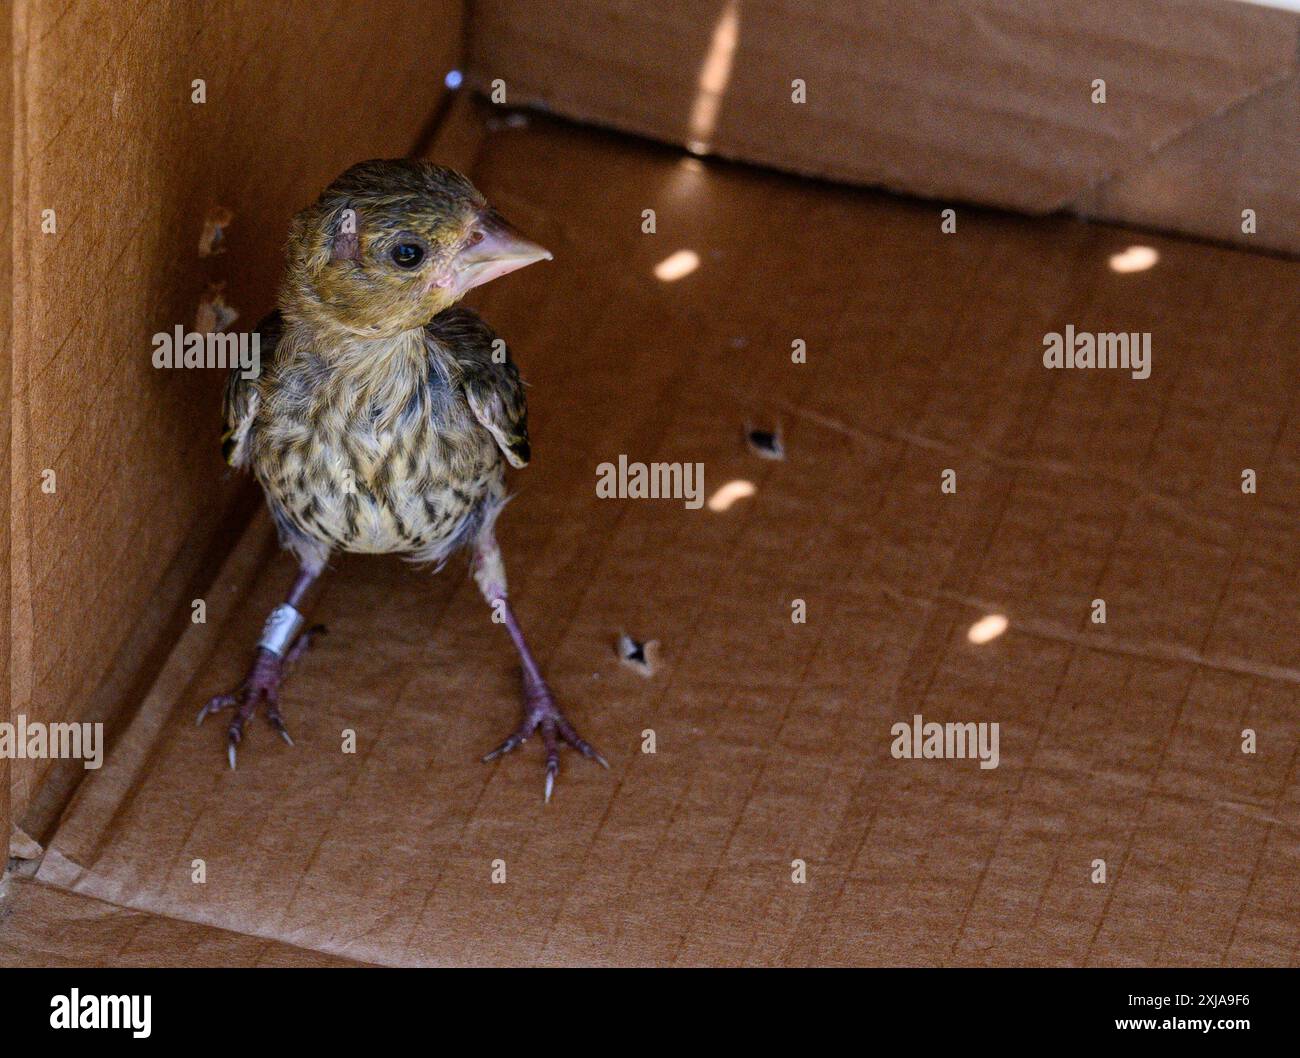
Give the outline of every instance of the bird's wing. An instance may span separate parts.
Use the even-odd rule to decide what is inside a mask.
[[[512,466],[521,468],[527,465],[531,457],[530,443],[528,436],[526,400],[522,381],[513,362],[506,360],[502,365],[492,365],[494,370],[469,373],[464,378],[464,390],[474,416],[491,434]]]
[[[528,432],[526,399],[523,382],[503,342],[499,342],[494,332],[471,310],[458,306],[440,314],[428,325],[431,336],[455,360],[464,394],[475,419],[490,433],[511,465],[520,469],[528,464],[531,454]]]
[[[256,414],[259,400],[256,379],[243,377],[239,364],[229,370],[223,397],[223,415],[225,430],[222,436],[222,453],[228,464],[238,467],[245,465],[247,453],[247,438]],[[260,364],[269,363],[273,357],[282,332],[282,317],[277,309],[261,320],[258,326]]]

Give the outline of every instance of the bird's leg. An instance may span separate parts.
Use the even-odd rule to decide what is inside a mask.
[[[504,624],[519,654],[522,665],[524,689],[523,720],[513,733],[483,758],[486,763],[517,748],[535,732],[540,731],[546,755],[545,801],[549,802],[559,768],[559,744],[564,741],[587,757],[608,768],[605,758],[578,734],[559,708],[539,669],[507,598],[504,567],[490,527],[477,538],[474,561],[474,576],[485,598],[493,610],[494,619]]]
[[[196,722],[201,724],[208,715],[226,708],[234,708],[235,712],[227,731],[228,760],[232,769],[236,766],[237,747],[243,738],[246,726],[260,702],[266,703],[266,719],[288,745],[294,745],[279,710],[278,692],[289,668],[308,647],[313,637],[326,631],[319,625],[302,630],[304,620],[298,608],[319,572],[303,567],[300,572],[285,602],[273,610],[265,625],[255,658],[246,679],[232,692],[215,696],[200,711]]]

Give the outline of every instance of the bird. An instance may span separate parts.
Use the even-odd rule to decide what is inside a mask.
[[[458,303],[471,289],[553,256],[508,223],[462,173],[417,159],[375,159],[352,165],[291,221],[279,307],[257,325],[262,368],[255,373],[232,368],[224,388],[222,449],[229,465],[250,471],[261,486],[282,547],[296,559],[299,572],[286,598],[268,617],[248,674],[234,690],[208,700],[197,719],[231,708],[225,743],[231,769],[258,707],[286,743],[294,745],[278,702],[282,681],[320,628],[305,628],[304,598],[336,552],[396,554],[441,568],[455,552],[467,550],[476,585],[517,648],[523,675],[523,720],[483,761],[502,757],[539,732],[545,748],[544,801],[550,802],[564,743],[608,769],[607,759],[573,729],[545,680],[509,602],[505,567],[493,528],[507,500],[506,467],[524,468],[531,458],[524,384],[506,345],[474,311]]]

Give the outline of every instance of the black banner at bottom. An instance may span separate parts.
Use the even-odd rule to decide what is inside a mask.
[[[531,1047],[634,1041],[657,1046],[734,1044],[736,1032],[759,1033],[768,1046],[805,1045],[850,1032],[850,1039],[963,1043],[1068,1041],[1227,1047],[1289,1042],[1295,1030],[1297,976],[1290,970],[1018,969],[813,969],[801,970],[639,969],[58,969],[0,970],[6,1040],[47,1044],[64,1035],[92,1045],[107,1036],[128,1044],[245,1045],[262,1032],[302,1045],[343,1046],[415,1038],[430,1044],[476,1037],[498,1044],[513,1039]]]

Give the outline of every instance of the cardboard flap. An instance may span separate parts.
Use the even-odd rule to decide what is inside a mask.
[[[358,965],[352,961],[276,941],[247,936],[203,924],[186,922],[122,907],[31,882],[15,880],[11,912],[0,935],[0,966],[111,967],[153,966],[330,967]]]
[[[1070,206],[1091,188],[1146,159],[1179,136],[1286,79],[1295,69],[1298,18],[1293,13],[1219,0],[1019,3],[1014,0],[970,0],[961,4],[827,2],[812,15],[792,0],[752,7],[739,1],[675,6],[670,12],[581,0],[520,3],[488,0],[478,4],[471,48],[474,76],[481,88],[504,78],[510,104],[531,104],[721,155],[819,176],[1039,214]],[[792,102],[793,80],[806,83],[806,103]],[[1105,81],[1105,103],[1092,102],[1096,80]]]

